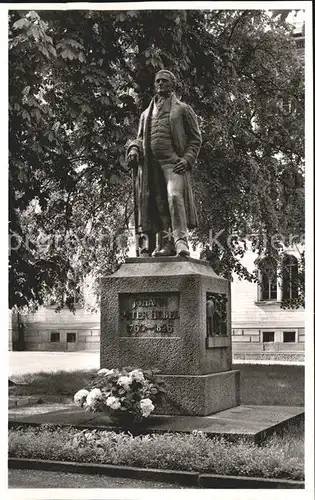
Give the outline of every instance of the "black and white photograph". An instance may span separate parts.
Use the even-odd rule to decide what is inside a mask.
[[[312,2],[233,2],[36,3],[3,5],[1,12],[7,77],[2,98],[5,102],[4,162],[8,167],[3,183],[3,230],[9,239],[5,257],[3,317],[8,318],[8,335],[3,347],[8,361],[8,422],[3,426],[7,443],[5,460],[6,496],[11,499],[111,498],[190,498],[191,493],[201,498],[250,499],[312,498],[314,485],[314,396],[313,255],[312,72]]]

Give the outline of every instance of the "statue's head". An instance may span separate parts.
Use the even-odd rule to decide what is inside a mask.
[[[162,69],[158,72],[155,77],[155,90],[157,94],[162,95],[170,95],[174,89],[176,82],[176,77],[171,71]]]

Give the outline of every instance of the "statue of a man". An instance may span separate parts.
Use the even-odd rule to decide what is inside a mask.
[[[139,245],[140,255],[150,255],[154,257],[178,255],[183,256],[190,256],[187,239],[187,230],[197,226],[197,216],[191,184],[191,171],[196,161],[201,145],[201,136],[196,115],[190,106],[180,101],[173,93],[176,81],[175,76],[169,70],[161,70],[155,76],[155,88],[156,94],[149,106],[141,115],[137,138],[127,148],[127,161],[129,166],[133,167],[133,173],[136,237],[143,235],[146,245]]]

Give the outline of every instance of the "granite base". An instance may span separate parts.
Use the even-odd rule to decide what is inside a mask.
[[[227,280],[216,275],[207,262],[191,258],[166,257],[162,258],[129,258],[116,273],[102,278],[100,354],[100,367],[108,369],[129,366],[145,369],[158,369],[162,374],[181,375],[199,375],[225,372],[232,369],[230,284]],[[226,326],[227,336],[207,338],[207,317],[206,306],[208,292],[226,295],[227,301],[226,307],[227,317]],[[176,319],[164,319],[144,320],[143,316],[150,310],[157,314],[176,313]],[[167,305],[139,306],[140,299],[144,302],[151,300],[164,300]],[[171,326],[170,331],[161,331],[167,326]],[[155,326],[160,328],[155,331]]]
[[[222,411],[210,416],[151,415],[145,423],[145,427],[141,430],[141,434],[162,433],[190,433],[194,431],[201,431],[209,437],[219,436],[234,441],[238,439],[245,439],[253,442],[260,443],[275,432],[281,433],[288,425],[297,424],[304,419],[304,407],[272,406],[250,406],[244,405]],[[110,417],[101,413],[88,412],[84,409],[77,407],[73,404],[70,408],[48,411],[42,405],[36,414],[16,414],[9,410],[9,428],[19,427],[23,425],[32,426],[47,424],[62,426],[70,426],[81,429],[99,429],[111,431],[123,429],[114,425]],[[123,430],[131,430],[127,428]]]
[[[156,410],[156,414],[169,415],[205,416],[240,405],[239,371],[232,371],[230,283],[225,279],[216,275],[210,265],[206,262],[191,258],[165,257],[163,258],[129,258],[115,274],[102,278],[101,319],[101,333],[100,366],[108,369],[126,366],[144,369],[156,369],[163,375],[166,385],[166,400]],[[209,336],[208,295],[215,294],[225,298],[224,325],[216,325],[218,335]],[[214,330],[214,315],[212,328]]]
[[[165,382],[166,394],[163,403],[157,406],[154,414],[165,415],[185,415],[206,416],[240,405],[240,373],[238,369],[214,374],[198,375],[161,375]]]

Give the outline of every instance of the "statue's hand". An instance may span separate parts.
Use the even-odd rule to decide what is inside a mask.
[[[178,162],[176,164],[173,169],[174,172],[178,174],[183,174],[187,169],[188,171],[189,166],[187,160],[183,159],[185,158],[180,158]]]
[[[139,162],[139,154],[138,152],[134,147],[129,153],[127,157],[127,160],[128,166],[137,166]]]

